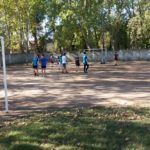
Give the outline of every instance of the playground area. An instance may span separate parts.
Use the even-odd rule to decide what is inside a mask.
[[[47,73],[46,77],[42,77],[40,73],[38,77],[33,77],[33,70],[31,65],[20,65],[8,66],[7,70],[8,86],[9,111],[11,115],[23,114],[27,112],[41,111],[43,110],[68,107],[96,106],[100,106],[125,107],[129,106],[134,107],[150,107],[150,62],[146,61],[140,61],[136,62],[120,62],[118,66],[114,66],[114,62],[110,62],[106,64],[95,63],[90,64],[89,74],[83,74],[83,66],[80,66],[79,72],[75,72],[75,65],[71,63],[68,64],[68,74],[62,74],[57,65],[55,65],[52,67],[48,63]],[[0,116],[5,115],[4,110],[4,95],[2,69],[0,71]]]

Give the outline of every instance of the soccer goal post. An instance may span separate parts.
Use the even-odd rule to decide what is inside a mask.
[[[4,42],[4,38],[1,36],[0,35],[1,45],[2,58],[3,72],[3,80],[4,84],[5,98],[5,111],[8,112],[8,101],[7,88],[7,80],[6,67],[5,51]]]
[[[103,49],[94,48],[90,49],[85,49],[82,51],[88,51],[86,52],[90,53],[91,60],[94,62],[97,62],[95,61],[102,63],[100,64],[105,64],[107,60],[107,49]]]

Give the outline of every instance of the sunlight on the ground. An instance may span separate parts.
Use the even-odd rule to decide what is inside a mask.
[[[82,67],[79,72],[75,72],[72,65],[69,74],[63,74],[58,70],[53,70],[49,67],[47,71],[47,76],[45,77],[40,76],[35,78],[33,75],[32,68],[28,68],[28,71],[25,72],[21,67],[14,72],[14,68],[9,68],[8,73],[8,94],[10,105],[10,109],[15,110],[26,110],[39,109],[51,107],[68,107],[76,105],[84,104],[95,105],[104,105],[133,106],[137,106],[141,107],[150,106],[150,77],[150,70],[148,67],[145,71],[145,65],[149,67],[149,62],[144,62],[140,64],[139,63],[136,67],[135,63],[128,64],[122,63],[124,64],[116,67],[117,68],[112,68],[112,65],[107,64],[105,68],[105,65],[97,64],[93,67],[90,68],[89,73],[85,75],[82,71]],[[3,104],[4,92],[3,87],[1,84],[0,94],[0,98],[1,102],[0,106],[1,108]],[[141,70],[138,69],[139,65],[141,65]],[[2,77],[2,73],[0,76]]]

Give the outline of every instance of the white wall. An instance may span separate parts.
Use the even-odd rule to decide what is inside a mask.
[[[119,53],[119,59],[123,61],[127,61],[144,60],[150,60],[150,50],[120,50]],[[28,63],[26,62],[31,63],[32,61],[33,53],[29,54],[12,54],[8,55],[7,53],[6,58],[6,64],[15,64]],[[112,61],[114,58],[114,52],[110,51],[106,52],[94,52],[94,54],[90,52],[87,53],[89,61],[100,61],[105,58],[107,62],[108,61]],[[68,53],[67,56],[70,61],[74,61],[75,54],[71,53]],[[50,54],[48,53],[47,52],[46,57],[49,58]],[[1,56],[0,59],[0,65],[2,61],[2,60]],[[80,54],[80,57],[82,57],[82,54]]]

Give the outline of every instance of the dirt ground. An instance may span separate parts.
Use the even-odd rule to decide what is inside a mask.
[[[73,63],[68,65],[69,74],[62,74],[56,65],[52,68],[48,63],[47,76],[45,77],[40,76],[38,77],[33,77],[33,71],[30,65],[26,66],[26,65],[9,66],[7,69],[8,85],[8,94],[10,114],[19,114],[28,112],[33,111],[38,111],[45,110],[51,108],[73,107],[76,106],[92,106],[99,105],[124,107],[128,106],[141,107],[150,107],[150,62],[142,61],[137,62],[121,62],[118,66],[114,66],[112,62],[103,65],[99,63],[90,64],[89,74],[83,74],[83,66],[81,66],[80,71],[76,73],[75,68]],[[0,71],[0,116],[5,115],[4,108],[4,94],[3,83],[2,68]]]

